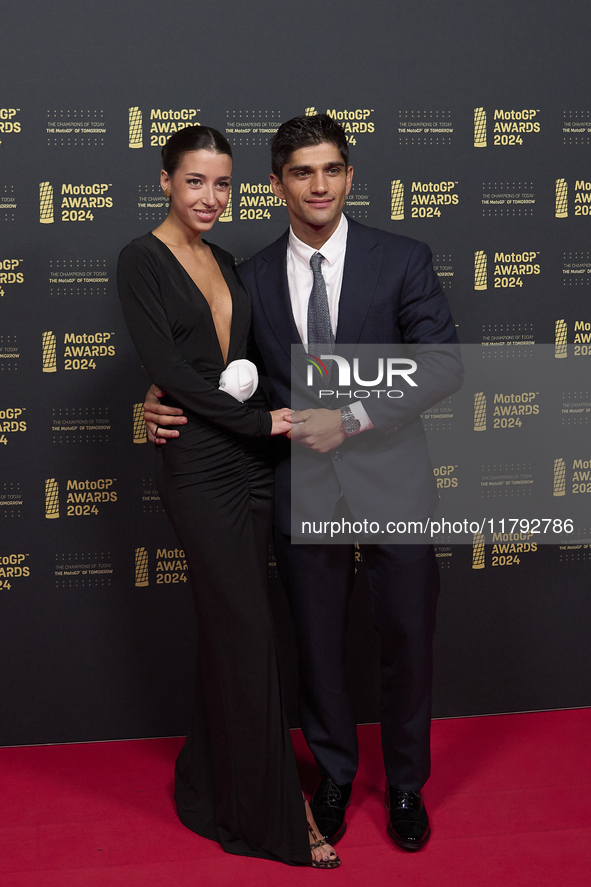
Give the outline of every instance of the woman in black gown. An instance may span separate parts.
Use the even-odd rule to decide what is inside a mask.
[[[232,165],[230,145],[217,130],[196,126],[177,131],[164,146],[161,185],[170,202],[168,217],[156,230],[133,241],[121,252],[118,269],[119,294],[132,339],[154,383],[166,391],[169,403],[183,408],[189,420],[176,440],[156,450],[158,486],[162,502],[186,554],[198,621],[198,652],[195,706],[189,733],[175,765],[175,797],[180,820],[199,835],[219,841],[227,852],[332,868],[339,862],[333,849],[321,841],[307,803],[304,807],[291,740],[282,705],[274,635],[267,593],[267,556],[272,497],[272,471],[266,458],[269,436],[289,431],[289,409],[270,412],[262,395],[255,394],[248,407],[217,387],[226,364],[245,356],[250,317],[250,301],[229,253],[203,240],[228,203]]]

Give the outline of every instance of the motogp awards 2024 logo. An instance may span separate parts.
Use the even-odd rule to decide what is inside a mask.
[[[494,109],[493,116],[494,123],[493,130],[493,145],[497,147],[517,147],[522,146],[530,134],[538,134],[540,130],[540,122],[536,119],[540,109]],[[486,148],[488,144],[487,135],[487,111],[482,107],[476,107],[474,111],[474,148]]]
[[[495,289],[506,289],[523,288],[525,279],[534,278],[541,273],[541,267],[539,261],[540,251],[524,251],[520,252],[494,252],[494,270],[493,277]],[[478,291],[485,291],[488,287],[488,259],[485,251],[479,250],[474,253],[474,289]]]
[[[459,195],[457,191],[458,181],[412,181],[410,189],[410,216],[414,219],[423,219],[427,218],[436,219],[446,215],[448,208],[459,204]],[[392,180],[391,185],[390,197],[391,201],[391,219],[397,221],[405,219],[405,187],[402,180]]]
[[[149,115],[150,127],[149,132],[150,146],[157,147],[162,147],[171,135],[179,130],[191,125],[200,125],[196,117],[200,109],[188,108],[175,109],[169,108],[152,108]],[[129,148],[136,149],[144,147],[143,130],[143,113],[139,106],[133,106],[128,109],[128,140]]]
[[[64,222],[91,222],[95,220],[95,210],[109,209],[113,208],[113,198],[107,193],[112,186],[112,183],[74,184],[69,183],[61,185],[61,196],[60,219]],[[54,224],[54,188],[48,180],[39,184],[39,220],[41,224]]]

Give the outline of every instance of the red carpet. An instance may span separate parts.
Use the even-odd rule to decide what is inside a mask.
[[[214,844],[192,834],[176,820],[172,800],[172,769],[180,739],[164,739],[76,745],[0,749],[0,884],[4,887],[216,887],[281,887],[285,885],[351,885],[427,887],[551,887],[584,887],[591,883],[591,709],[440,721],[433,724],[433,775],[424,792],[433,823],[433,837],[423,852],[409,855],[395,848],[386,836],[379,730],[375,725],[360,728],[361,764],[348,817],[349,830],[337,847],[344,863],[338,870],[324,872],[226,855]],[[299,731],[293,734],[306,789],[313,789],[316,775]]]

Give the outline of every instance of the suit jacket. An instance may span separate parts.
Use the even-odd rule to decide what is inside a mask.
[[[330,520],[341,489],[356,520],[378,521],[420,519],[430,515],[439,502],[420,413],[462,386],[462,370],[453,318],[433,266],[429,246],[416,240],[368,227],[348,218],[348,236],[335,342],[340,352],[352,357],[358,345],[395,346],[410,348],[419,368],[412,378],[418,383],[399,399],[380,397],[362,401],[375,428],[350,437],[333,453],[320,454],[294,443],[294,482],[292,491],[289,442],[283,441],[276,471],[276,524],[289,535],[291,496],[298,519]],[[291,308],[286,267],[288,232],[240,266],[239,271],[253,299],[252,336],[254,355],[270,383],[269,394],[273,409],[288,405],[298,409],[325,407],[336,409],[356,398],[343,396],[319,401],[317,392],[306,385],[306,363]]]

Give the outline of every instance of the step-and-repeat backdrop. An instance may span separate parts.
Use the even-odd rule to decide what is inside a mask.
[[[115,274],[118,252],[128,241],[158,225],[167,211],[159,186],[160,149],[170,134],[191,123],[211,124],[226,134],[236,152],[231,201],[211,238],[243,260],[280,235],[286,226],[286,209],[270,190],[268,141],[281,122],[297,114],[329,113],[346,127],[355,173],[346,211],[357,221],[429,242],[463,342],[495,350],[499,362],[528,360],[528,347],[543,342],[572,365],[562,407],[565,435],[576,429],[578,444],[555,452],[554,491],[563,503],[591,500],[591,407],[591,96],[588,91],[588,32],[591,16],[585,3],[500,2],[480,10],[471,2],[343,2],[251,5],[232,0],[211,7],[179,0],[164,5],[134,0],[90,6],[60,0],[4,9],[0,117],[0,616],[3,714],[0,742],[7,744],[83,740],[183,733],[190,709],[196,630],[184,556],[160,507],[140,405],[150,382],[131,345],[119,310]],[[437,717],[591,704],[588,644],[590,546],[581,541],[547,546],[509,523],[488,541],[436,546],[442,577],[434,708]],[[522,431],[534,412],[531,393],[505,382],[474,406],[475,430],[488,437],[481,480],[489,495],[507,498],[507,518],[518,517],[530,484],[545,483],[534,471],[535,441]],[[352,604],[349,668],[360,721],[378,720],[377,650],[362,564]],[[294,642],[271,553],[269,568],[294,721]],[[433,469],[445,496],[461,491],[465,476],[460,448]],[[454,414],[444,402],[426,421],[443,431]],[[510,434],[519,454],[508,463],[502,453]],[[497,435],[499,459],[489,457]]]

